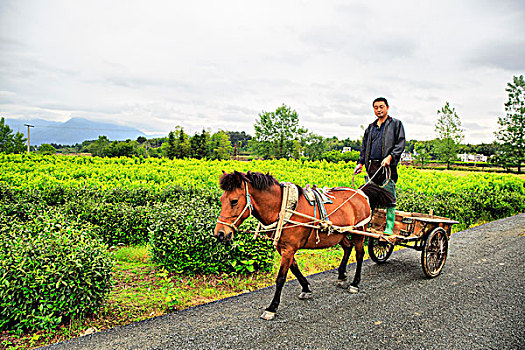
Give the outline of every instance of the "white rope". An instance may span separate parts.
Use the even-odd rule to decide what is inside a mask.
[[[233,229],[234,233],[238,231],[237,225],[236,227],[237,222],[241,219],[245,212],[249,209],[250,211],[249,216],[251,216],[253,208],[253,206],[251,202],[251,196],[248,191],[248,186],[246,181],[245,184],[245,190],[246,202],[245,206],[240,215],[237,216],[233,223],[229,223],[222,221],[218,219],[217,222],[221,224],[225,225]]]
[[[283,196],[279,216],[277,221],[269,225],[263,225],[260,221],[254,234],[254,238],[261,237],[268,239],[272,239],[276,248],[281,236],[282,230],[301,226],[316,229],[317,239],[316,244],[320,243],[319,231],[327,231],[329,236],[334,230],[338,233],[342,233],[354,230],[363,227],[371,221],[371,211],[368,217],[354,225],[348,226],[335,226],[328,218],[356,195],[359,194],[365,198],[370,207],[368,196],[358,189],[353,189],[349,188],[343,190],[351,190],[355,192],[327,215],[325,219],[319,219],[303,213],[298,212],[287,207],[290,193],[290,186],[296,186],[287,182],[283,187]],[[218,220],[217,222],[231,227],[234,231],[238,231],[236,224],[248,208],[251,216],[253,207],[251,203],[251,197],[248,191],[247,183],[245,181],[245,189],[247,201],[243,210],[233,223],[228,223]],[[296,221],[289,219],[294,215],[300,216],[312,220],[305,223]],[[375,177],[383,167],[380,167],[373,176],[369,178],[365,185],[369,184]],[[274,235],[270,237],[264,235],[260,235],[261,232],[270,232],[275,231]],[[354,184],[354,180],[352,177],[352,184]],[[386,184],[379,187],[383,188]],[[293,225],[286,225],[290,223]]]

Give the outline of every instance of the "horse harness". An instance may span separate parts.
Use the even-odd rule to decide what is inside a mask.
[[[362,227],[369,223],[371,219],[371,212],[367,218],[352,226],[335,226],[328,218],[357,194],[361,195],[369,202],[368,197],[360,190],[342,187],[331,189],[338,191],[346,191],[351,190],[355,191],[353,195],[348,198],[330,213],[327,213],[324,203],[334,203],[324,193],[315,188],[306,188],[304,194],[309,204],[314,206],[314,216],[312,216],[296,211],[297,204],[299,199],[299,191],[296,185],[291,183],[281,183],[282,193],[282,199],[280,212],[277,220],[269,225],[263,225],[260,221],[256,231],[254,237],[258,237],[260,232],[266,232],[275,231],[271,237],[263,235],[264,238],[272,239],[275,247],[278,245],[283,229],[300,226],[309,227],[316,230],[317,234],[317,239],[316,244],[320,243],[319,232],[327,232],[329,235],[335,233],[342,233]],[[252,215],[253,206],[251,202],[251,196],[248,190],[247,182],[245,182],[245,189],[246,203],[241,213],[232,223],[219,220],[216,221],[231,228],[234,232],[238,232],[238,228],[236,224],[248,209]],[[297,215],[312,220],[306,223],[291,220],[292,215]],[[316,205],[319,209],[320,217],[316,219]],[[285,227],[286,224],[292,224]],[[312,200],[312,192],[314,200]]]
[[[245,186],[245,190],[246,202],[245,206],[242,211],[232,223],[225,222],[218,219],[217,222],[221,224],[225,225],[231,228],[235,233],[238,232],[238,228],[236,225],[237,223],[246,211],[246,210],[250,210],[249,216],[251,215],[253,210],[253,206],[251,202],[251,196],[248,190],[248,187],[247,182],[244,182]],[[226,218],[223,216],[219,215],[219,218]]]

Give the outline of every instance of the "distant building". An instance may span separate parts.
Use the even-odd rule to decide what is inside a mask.
[[[458,154],[458,159],[459,157],[462,162],[487,162],[488,158],[487,156],[480,154],[474,154],[476,155],[470,154],[465,154],[467,153],[463,154]]]
[[[415,160],[413,153],[403,152],[400,159],[402,163],[403,162],[411,162]]]
[[[352,148],[350,147],[343,147],[342,153],[351,152],[352,150]]]

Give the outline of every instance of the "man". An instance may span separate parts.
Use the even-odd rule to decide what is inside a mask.
[[[360,155],[354,173],[357,174],[361,172],[363,165],[365,165],[368,177],[377,184],[381,186],[391,194],[394,198],[393,202],[387,205],[386,212],[387,219],[385,233],[392,235],[395,219],[396,196],[395,187],[398,178],[397,165],[404,150],[405,146],[405,134],[403,125],[401,121],[393,118],[388,115],[389,106],[387,101],[384,97],[379,97],[373,101],[373,108],[377,119],[366,128],[361,146]],[[384,174],[388,174],[388,170],[390,170],[390,179]]]

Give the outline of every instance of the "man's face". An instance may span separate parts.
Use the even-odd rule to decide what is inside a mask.
[[[389,107],[386,105],[384,101],[378,101],[373,104],[374,111],[375,115],[379,118],[383,118],[387,116]]]

